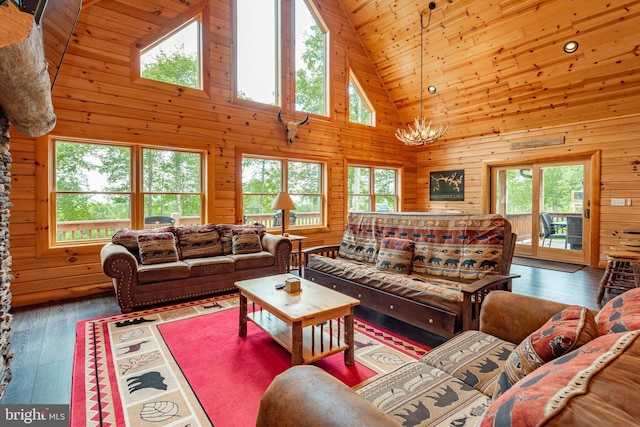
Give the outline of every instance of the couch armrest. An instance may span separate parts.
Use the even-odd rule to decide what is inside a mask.
[[[398,426],[390,416],[386,415],[341,382],[318,367],[311,365],[301,365],[290,368],[276,377],[266,391],[261,400],[256,427],[329,427],[334,426],[347,427],[351,426],[356,427]]]
[[[270,252],[275,258],[278,273],[285,273],[289,271],[290,261],[291,260],[292,244],[290,240],[280,235],[265,233],[261,240],[263,250]]]
[[[121,278],[124,272],[128,273],[131,271],[137,272],[138,264],[136,258],[124,246],[112,243],[107,243],[101,250],[100,254],[103,271],[109,277],[116,279]]]
[[[541,326],[554,315],[566,308],[568,304],[561,303],[504,291],[493,291],[488,294],[483,302],[480,314],[480,330],[484,332],[510,342],[517,344]]]

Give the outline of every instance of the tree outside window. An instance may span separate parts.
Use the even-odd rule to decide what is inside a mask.
[[[53,149],[55,156],[54,176],[55,188],[50,198],[56,226],[50,240],[55,244],[84,243],[89,240],[104,240],[120,229],[130,229],[135,224],[143,226],[145,216],[167,216],[178,220],[181,225],[200,224],[203,213],[202,209],[204,198],[202,187],[203,178],[202,173],[203,153],[195,152],[141,148],[133,145],[116,145],[88,142],[53,140]],[[142,182],[142,192],[137,194],[133,186],[136,181]],[[132,175],[138,163],[142,164],[139,176]],[[132,212],[139,212],[138,217],[134,217]],[[133,209],[138,205],[142,209]]]
[[[274,215],[277,213],[270,208],[279,191],[288,191],[296,207],[295,213],[296,219],[294,226],[318,225],[323,223],[322,214],[323,195],[322,190],[324,163],[310,161],[266,158],[261,158],[245,156],[242,161],[242,208],[244,223],[260,222],[268,227],[274,226]]]
[[[348,211],[397,211],[398,190],[398,171],[394,169],[362,166],[348,166]]]
[[[323,30],[318,19],[310,9],[305,0],[295,0],[295,44],[296,110],[321,115],[327,115],[327,98],[326,94],[327,80],[327,32]]]

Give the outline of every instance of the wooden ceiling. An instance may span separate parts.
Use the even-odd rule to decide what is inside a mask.
[[[582,0],[437,0],[429,27],[424,33],[423,113],[437,123],[449,122],[446,139],[471,137],[585,121],[640,112],[640,1]],[[429,13],[428,0],[340,0],[343,7],[403,120],[409,123],[420,114],[420,13]],[[579,42],[579,50],[571,55],[563,52],[563,44],[571,39]],[[437,87],[435,96],[425,91],[429,84]]]

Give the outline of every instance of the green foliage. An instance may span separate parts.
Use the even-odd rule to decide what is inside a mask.
[[[305,36],[304,49],[302,55],[302,60],[304,67],[297,63],[296,78],[296,109],[314,114],[322,115],[326,114],[325,102],[326,56],[326,36],[316,23],[309,28],[310,33],[305,32]],[[305,3],[299,1],[296,6],[301,3]]]
[[[143,65],[141,72],[141,76],[145,78],[178,85],[200,89],[200,83],[198,67],[198,59],[196,54],[186,54],[184,43],[180,43],[167,52],[161,48],[153,60]]]
[[[349,87],[349,119],[351,122],[358,123],[366,125],[371,125],[371,113],[361,98],[353,83],[350,82]]]

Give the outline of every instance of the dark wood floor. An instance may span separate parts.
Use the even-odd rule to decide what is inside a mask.
[[[80,320],[118,313],[119,308],[113,295],[107,294],[90,298],[15,309],[12,325],[11,346],[14,356],[12,363],[13,378],[6,390],[0,404],[66,404],[70,403],[72,361],[74,349],[76,323]],[[513,265],[511,272],[522,276],[514,281],[513,292],[599,309],[595,302],[598,284],[604,270],[585,268],[573,274]],[[415,341],[432,347],[442,342],[442,338],[368,310],[359,307],[356,315]]]

